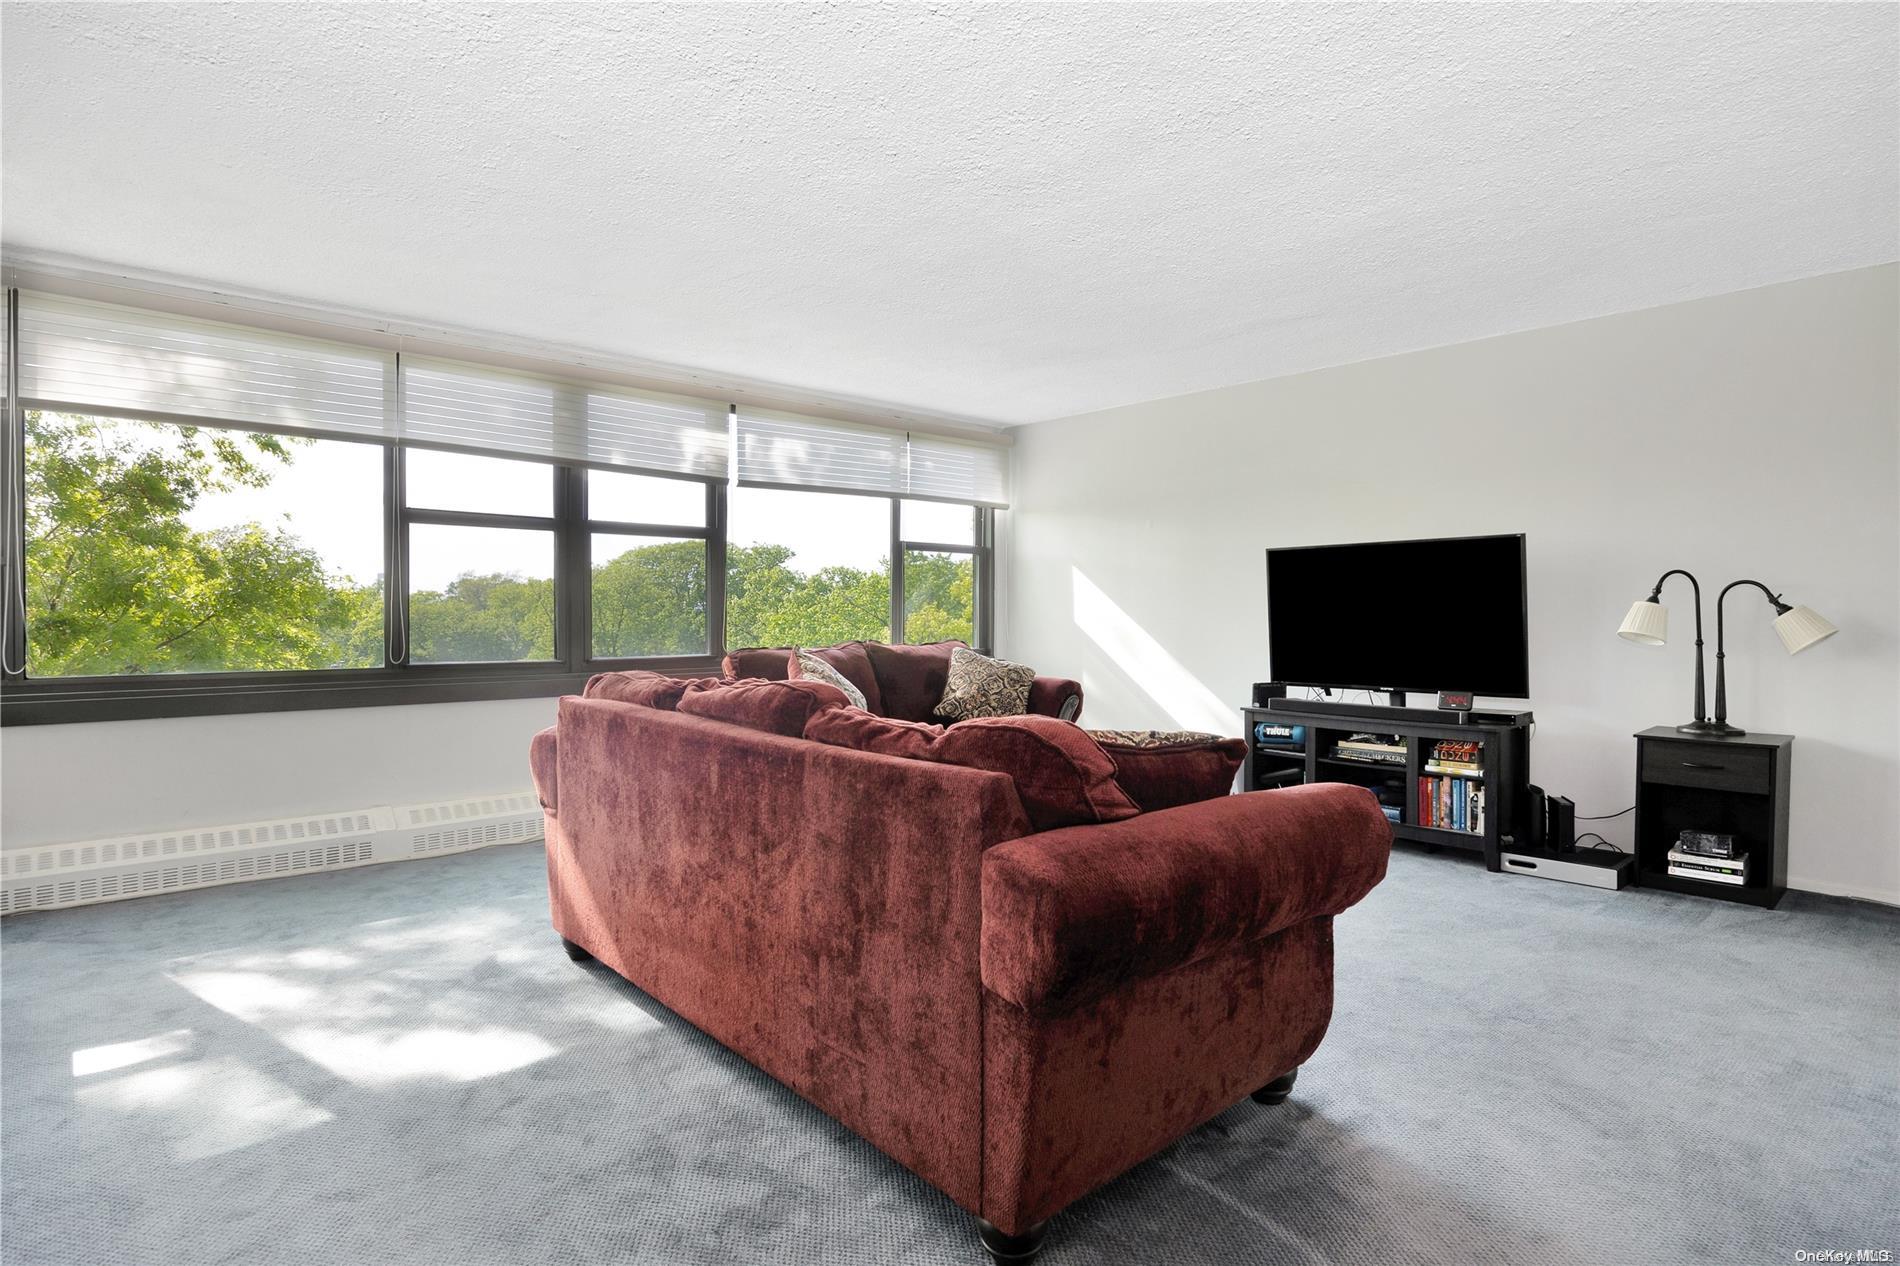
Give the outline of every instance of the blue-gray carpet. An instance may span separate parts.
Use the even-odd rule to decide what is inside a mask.
[[[966,1216],[908,1173],[597,965],[569,964],[547,925],[541,848],[529,846],[5,919],[4,940],[4,1262],[451,1264],[982,1262]],[[1331,1033],[1283,1108],[1241,1104],[1057,1219],[1046,1263],[1609,1263],[1792,1262],[1798,1250],[1900,1248],[1900,911],[1796,894],[1773,913],[1651,892],[1610,893],[1484,872],[1468,858],[1399,851],[1386,884],[1338,923],[1338,1009]]]

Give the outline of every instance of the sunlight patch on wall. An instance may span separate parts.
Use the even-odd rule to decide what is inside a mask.
[[[1151,728],[1179,728],[1225,734],[1236,731],[1236,711],[1202,683],[1078,568],[1072,568],[1073,616],[1076,627],[1094,642],[1125,676],[1152,699],[1165,712],[1166,725],[1158,717]]]

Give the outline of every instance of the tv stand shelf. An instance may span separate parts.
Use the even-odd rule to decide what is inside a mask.
[[[1527,836],[1530,712],[1439,713],[1423,709],[1325,703],[1307,710],[1296,700],[1275,700],[1275,706],[1243,709],[1248,754],[1243,769],[1243,789],[1251,791],[1315,782],[1342,782],[1369,787],[1383,803],[1399,810],[1392,830],[1396,838],[1481,852],[1490,871],[1501,870],[1500,853]],[[1461,790],[1483,789],[1484,811],[1480,830],[1458,829],[1426,824],[1429,806],[1422,803],[1421,778],[1448,778]],[[1445,740],[1477,743],[1479,748],[1476,773],[1446,772],[1430,768],[1433,747]],[[1348,759],[1335,754],[1339,743],[1359,734],[1384,736],[1402,750],[1390,763]],[[1261,740],[1261,726],[1299,728],[1297,744]]]

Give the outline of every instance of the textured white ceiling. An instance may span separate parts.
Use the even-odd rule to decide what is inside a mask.
[[[3,9],[5,242],[424,322],[447,323],[997,422],[1024,422],[1896,259],[1896,7],[1889,5],[900,6],[7,5]]]

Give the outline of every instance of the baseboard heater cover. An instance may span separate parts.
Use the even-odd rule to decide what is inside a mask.
[[[89,904],[285,876],[419,858],[541,838],[544,824],[535,794],[522,791],[399,806],[383,806],[232,825],[150,833],[0,852],[0,915]]]

